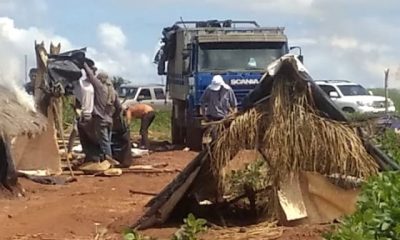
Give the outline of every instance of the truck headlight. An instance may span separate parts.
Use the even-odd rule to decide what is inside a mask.
[[[366,104],[364,102],[358,101],[356,102],[358,106],[366,106]]]

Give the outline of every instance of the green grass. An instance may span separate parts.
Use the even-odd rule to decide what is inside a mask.
[[[171,111],[156,111],[156,116],[153,122],[150,126],[149,131],[149,138],[154,140],[165,141],[170,141],[171,137],[171,129],[170,131],[171,123]],[[131,123],[130,130],[131,128],[131,134],[135,136],[139,136],[140,124],[140,119],[134,119]]]

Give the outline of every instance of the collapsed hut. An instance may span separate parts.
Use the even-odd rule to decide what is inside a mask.
[[[0,86],[0,168],[0,192],[6,192],[9,194],[18,194],[21,190],[18,185],[16,171],[18,167],[24,164],[24,160],[29,156],[31,161],[34,161],[34,151],[29,152],[32,149],[27,149],[25,145],[20,145],[18,143],[34,141],[35,137],[39,136],[46,130],[47,120],[44,115],[34,111],[24,104],[23,100],[18,98],[18,93],[14,90]]]
[[[47,65],[48,55],[43,42],[39,44],[35,44],[35,48],[37,60],[37,76],[34,84],[35,94],[31,97],[24,93],[22,89],[11,87],[0,86],[0,190],[4,190],[9,195],[16,195],[21,192],[17,179],[17,171],[22,171],[28,174],[41,170],[47,175],[56,175],[61,173],[61,163],[58,148],[55,121],[57,109],[59,113],[61,101],[49,95],[46,79]],[[50,43],[50,54],[56,54],[60,52],[60,43],[57,47]]]
[[[318,223],[330,222],[354,211],[358,195],[357,182],[375,174],[380,170],[400,169],[397,165],[370,142],[361,128],[352,126],[346,117],[314,82],[301,62],[295,56],[285,56],[268,66],[267,71],[259,85],[245,98],[243,110],[214,125],[211,129],[217,136],[178,176],[147,204],[147,211],[131,226],[141,229],[165,223],[175,213],[184,211],[184,215],[206,205],[218,212],[222,203],[232,203],[245,197],[250,204],[255,209],[257,199],[262,198],[261,205],[265,219],[277,219],[283,224]],[[238,171],[231,171],[230,165],[241,151],[253,150],[254,161],[261,165],[253,169],[263,168],[263,172],[252,175],[252,181],[263,180],[262,184],[252,185],[246,183],[242,185],[244,195],[232,194],[231,179]],[[355,184],[348,187],[340,182],[350,182]],[[262,185],[260,190],[254,187]],[[189,202],[191,207],[185,208]]]

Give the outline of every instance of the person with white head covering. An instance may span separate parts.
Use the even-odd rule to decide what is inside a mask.
[[[227,116],[231,111],[236,111],[237,105],[237,100],[233,91],[231,87],[225,83],[221,75],[215,75],[212,80],[211,84],[207,87],[200,99],[201,105],[201,110],[203,115],[207,120],[212,121],[217,121],[221,120]]]

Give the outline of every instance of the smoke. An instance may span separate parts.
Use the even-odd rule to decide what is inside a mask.
[[[67,39],[34,27],[30,27],[25,29],[16,27],[13,19],[6,17],[0,17],[0,85],[6,88],[14,93],[18,101],[29,110],[34,110],[34,102],[32,97],[24,91],[23,86],[25,82],[25,55],[29,56],[27,64],[28,68],[34,67],[36,63],[34,48],[34,44],[35,40],[44,40],[46,45],[49,46],[50,40],[57,43],[60,42],[64,48],[68,49],[72,46]]]

